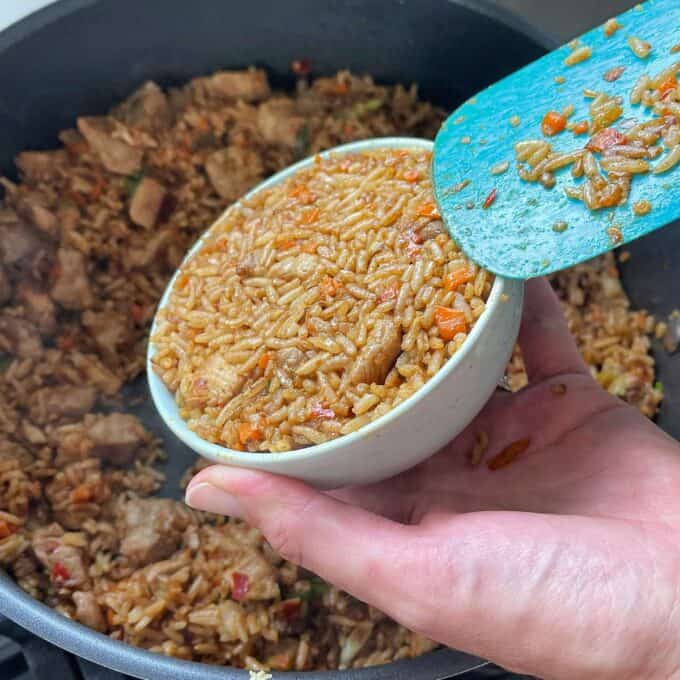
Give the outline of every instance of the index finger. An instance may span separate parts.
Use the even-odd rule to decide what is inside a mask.
[[[536,383],[558,375],[571,373],[582,374],[589,374],[588,369],[579,352],[574,339],[570,332],[559,300],[546,278],[527,281],[525,291],[525,303],[519,339],[525,366],[530,383]]]

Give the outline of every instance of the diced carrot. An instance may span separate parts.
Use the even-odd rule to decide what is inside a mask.
[[[556,111],[548,111],[545,115],[542,121],[541,128],[544,135],[549,136],[553,136],[561,132],[566,128],[567,122],[567,117]]]
[[[487,209],[495,202],[497,195],[497,189],[493,188],[486,198],[482,205],[483,209]]]
[[[318,250],[319,244],[315,242],[305,242],[301,247],[301,251],[306,253],[313,254]]]
[[[437,218],[440,216],[436,205],[434,202],[429,202],[424,204],[420,207],[418,211],[418,215],[425,217],[432,218]]]
[[[443,340],[448,341],[452,340],[458,333],[463,333],[467,332],[468,326],[464,312],[462,311],[442,306],[438,306],[435,310],[435,322],[439,330],[440,336]]]
[[[88,503],[92,501],[94,496],[92,487],[86,484],[80,484],[73,489],[71,493],[71,501],[76,504]]]
[[[614,146],[624,144],[627,140],[626,136],[612,128],[605,128],[593,136],[586,145],[586,148],[591,151],[602,152]]]
[[[464,266],[451,271],[444,276],[443,282],[444,288],[450,291],[456,291],[461,286],[474,280],[475,276],[474,270],[468,266]]]
[[[395,299],[398,297],[401,287],[400,283],[397,281],[393,281],[388,284],[381,294],[380,293],[377,299],[378,305],[389,300]]]
[[[106,181],[102,175],[98,175],[92,188],[90,192],[89,197],[93,200],[97,200],[102,194],[106,186]]]
[[[321,212],[318,208],[314,208],[305,214],[302,219],[302,224],[308,225],[318,220],[319,216],[320,216]]]
[[[677,76],[672,73],[657,87],[657,91],[663,96],[668,92],[672,91],[678,87],[678,83]]]
[[[349,84],[343,81],[338,81],[333,89],[333,90],[336,94],[340,94],[342,95],[346,94],[349,90]]]
[[[271,357],[269,353],[264,353],[260,358],[258,362],[258,366],[262,371],[266,370],[267,367],[271,359]]]
[[[207,116],[199,116],[196,126],[197,129],[203,132],[208,132],[211,128],[210,121]]]
[[[341,287],[341,283],[329,276],[326,276],[321,283],[321,289],[323,294],[329,297],[334,297],[338,291]]]
[[[519,456],[527,450],[530,444],[530,438],[525,438],[510,444],[499,453],[488,461],[487,466],[489,470],[493,471],[510,464],[516,460]]]
[[[414,169],[410,169],[412,170],[407,170],[404,174],[404,179],[409,182],[414,183],[418,180],[420,176],[418,171]]]
[[[189,279],[188,275],[184,274],[180,274],[177,279],[176,284],[176,288],[180,290],[184,288],[188,282],[190,280]]]
[[[12,535],[18,531],[18,527],[14,524],[4,520],[0,520],[0,540]]]
[[[292,248],[297,244],[297,240],[281,240],[283,241],[278,241],[277,240],[276,245],[279,250],[287,250]]]
[[[585,120],[578,123],[573,127],[572,131],[575,135],[579,135],[587,133],[589,129],[589,124]]]
[[[238,431],[239,443],[245,446],[250,443],[256,443],[260,442],[264,439],[264,435],[260,430],[249,423],[245,422],[240,424]]]
[[[297,198],[301,203],[306,204],[311,204],[316,200],[316,196],[310,191],[306,185],[303,184],[298,186],[291,191],[289,195],[292,198]]]

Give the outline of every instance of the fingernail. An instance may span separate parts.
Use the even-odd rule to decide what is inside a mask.
[[[191,507],[195,509],[238,518],[243,519],[244,515],[243,509],[240,503],[234,496],[215,486],[206,482],[200,482],[187,488],[185,496],[185,502]]]

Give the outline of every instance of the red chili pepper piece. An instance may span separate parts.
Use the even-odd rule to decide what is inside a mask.
[[[487,209],[495,202],[497,195],[497,190],[498,189],[494,188],[492,190],[486,198],[484,202],[482,208]]]
[[[306,76],[311,72],[312,68],[311,62],[309,59],[305,58],[306,59],[294,60],[291,63],[291,69],[293,73],[299,76]]]
[[[58,584],[66,582],[70,578],[70,574],[67,568],[60,562],[55,562],[51,570],[51,577],[54,582]]]
[[[626,136],[612,128],[605,128],[593,136],[586,145],[586,148],[591,151],[602,152],[614,146],[624,144],[627,140]]]
[[[246,596],[249,590],[250,582],[249,577],[245,574],[238,572],[233,572],[232,577],[233,585],[231,595],[232,599],[238,601],[242,601]]]

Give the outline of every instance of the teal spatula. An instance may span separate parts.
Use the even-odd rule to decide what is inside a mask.
[[[670,105],[661,112],[630,101],[630,93],[643,73],[653,77],[677,63],[680,67],[680,0],[648,0],[605,26],[597,28],[486,89],[462,105],[443,125],[434,143],[433,176],[438,205],[450,233],[469,257],[492,272],[506,277],[526,279],[557,271],[591,258],[672,222],[680,216],[680,163],[662,173],[634,174],[626,202],[592,211],[580,200],[567,196],[564,189],[572,186],[571,193],[582,191],[587,178],[572,176],[572,164],[543,177],[547,186],[519,178],[515,144],[525,140],[543,140],[551,144],[553,153],[571,153],[588,145],[604,152],[594,157],[600,160],[617,151],[610,144],[615,143],[631,146],[619,136],[639,123],[663,115],[668,128],[678,125],[678,134],[669,135],[670,145],[680,140],[680,91],[672,74],[657,91]],[[591,118],[589,109],[595,91],[621,97],[622,114],[608,125],[609,131],[595,139],[593,127],[583,134],[577,134]],[[559,116],[570,104],[575,109],[568,119],[569,128],[581,121],[581,127],[547,136],[541,130],[547,112],[557,112],[545,121],[547,132],[554,132],[566,122]],[[661,138],[657,143],[659,156],[648,160],[651,171],[673,151]],[[616,178],[599,166],[598,172],[606,183]],[[652,47],[647,57],[636,56],[629,42],[643,55],[647,43]],[[591,56],[579,62],[590,48]],[[525,173],[533,168],[524,162]],[[567,66],[565,60],[578,62]]]

